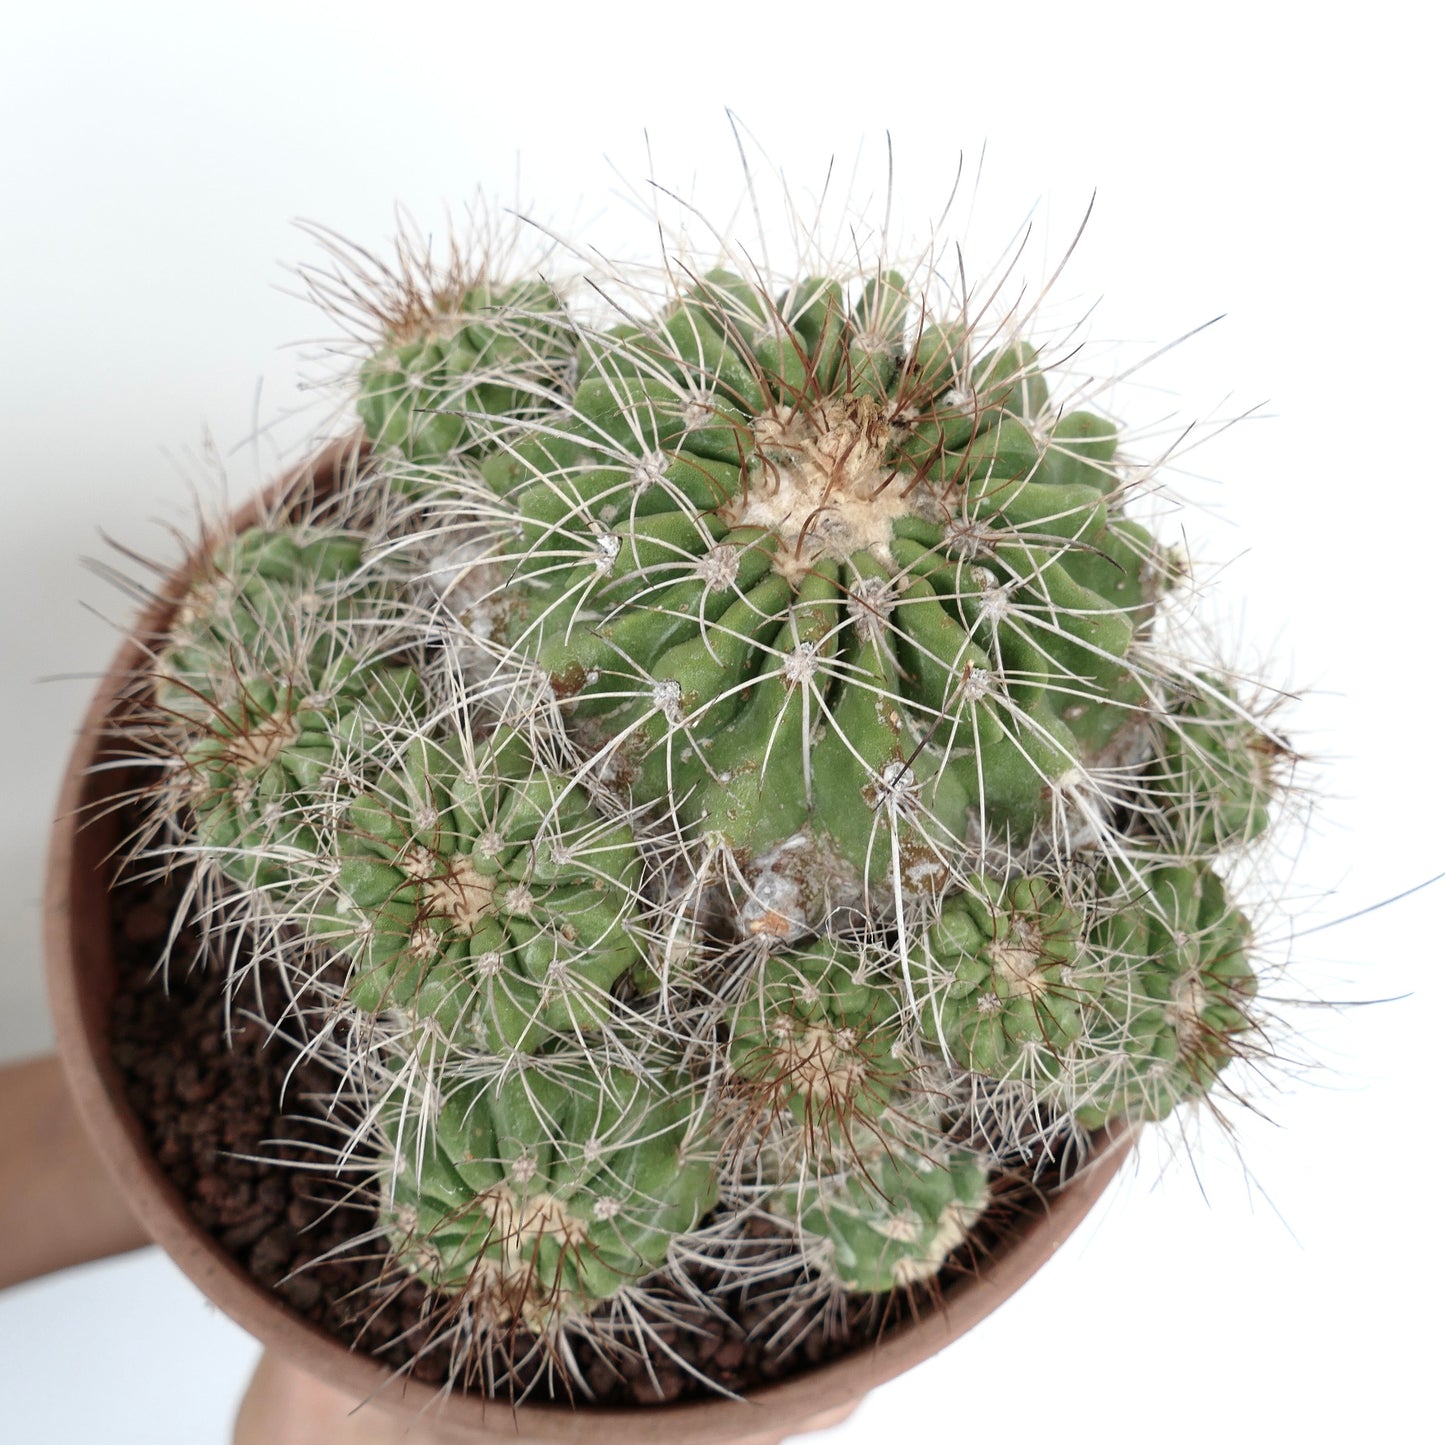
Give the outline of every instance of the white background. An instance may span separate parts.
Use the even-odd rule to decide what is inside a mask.
[[[1367,1008],[1288,1010],[1279,1046],[1297,1066],[1232,1114],[1237,1144],[1212,1125],[1167,1135],[1041,1278],[950,1352],[876,1395],[830,1441],[1425,1439],[1439,1354],[1438,1140],[1442,884],[1362,918],[1323,928],[1445,870],[1441,770],[1442,309],[1436,57],[1418,7],[1376,2],[1347,26],[1330,7],[953,5],[939,21],[918,5],[805,19],[801,7],[593,7],[578,17],[454,5],[178,4],[57,4],[8,17],[0,44],[0,415],[3,419],[0,629],[5,693],[0,862],[0,1060],[48,1048],[39,953],[40,860],[55,788],[90,684],[40,679],[102,669],[127,606],[77,560],[106,553],[101,534],[166,555],[165,524],[185,524],[194,488],[217,495],[198,454],[209,430],[239,497],[328,419],[297,387],[303,358],[286,344],[325,336],[328,324],[294,297],[286,265],[320,258],[292,220],[305,217],[379,248],[401,201],[430,229],[479,191],[633,256],[656,255],[645,216],[627,197],[655,177],[725,222],[743,192],[728,106],[800,192],[819,187],[830,155],[858,205],[885,192],[885,132],[893,138],[897,230],[919,234],[937,217],[962,155],[966,181],[949,225],[981,268],[1031,216],[1031,277],[1060,257],[1096,189],[1099,199],[1055,298],[1055,314],[1088,310],[1104,366],[1228,314],[1119,395],[1146,424],[1261,411],[1187,456],[1176,486],[1206,509],[1187,520],[1195,554],[1221,562],[1231,637],[1305,697],[1288,717],[1293,739],[1320,761],[1309,836],[1293,833],[1288,907],[1266,930],[1293,971],[1273,992],[1301,999],[1390,1000]],[[255,1350],[153,1253],[33,1286],[0,1300],[0,1418],[15,1441],[220,1445]]]

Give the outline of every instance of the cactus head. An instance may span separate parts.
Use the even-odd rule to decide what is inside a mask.
[[[919,1023],[926,1037],[964,1069],[999,1081],[1024,1077],[1062,1055],[1083,1031],[1085,1013],[1094,1001],[1084,954],[1081,914],[1041,877],[1022,875],[1007,883],[976,874],[962,889],[942,902],[937,922],[924,933],[918,953],[907,961],[918,1000]]]
[[[461,739],[411,741],[399,766],[382,770],[369,791],[351,806],[338,846],[334,913],[311,924],[314,933],[352,962],[349,996],[357,1008],[404,1010],[425,1036],[444,1046],[461,1040],[484,1053],[532,1052],[547,1038],[596,1031],[611,1017],[611,986],[640,959],[636,923],[640,859],[627,823],[603,819],[579,788],[537,763],[519,734],[500,734],[478,751]]]
[[[918,1107],[890,1112],[866,1149],[821,1158],[812,1172],[778,1182],[767,1196],[767,1210],[798,1230],[805,1255],[824,1280],[849,1293],[879,1293],[903,1286],[931,1284],[951,1254],[963,1244],[989,1201],[989,1170],[983,1158],[920,1120]]]
[[[395,448],[412,461],[435,464],[479,449],[497,422],[545,408],[557,399],[574,356],[575,340],[564,313],[548,289],[536,282],[496,286],[484,275],[448,294],[407,297],[401,312],[385,318],[383,344],[361,365],[357,408],[369,439],[380,448]]]
[[[414,715],[422,696],[416,669],[392,655],[393,636],[376,628],[376,612],[386,592],[361,576],[361,539],[334,528],[250,528],[205,561],[178,607],[175,623],[154,667],[154,697],[170,728],[161,754],[170,753],[177,784],[170,790],[194,827],[200,859],[240,886],[278,889],[293,902],[296,891],[286,885],[322,847],[318,833],[336,807],[350,759],[371,739]]]
[[[1227,1064],[1248,1047],[1257,1027],[1254,1004],[1258,983],[1250,958],[1251,927],[1243,914],[1229,903],[1221,876],[1199,865],[1164,865],[1150,869],[1136,880],[1121,880],[1095,926],[1092,941],[1109,978],[1074,1060],[1080,1072],[1071,1082],[1073,1113],[1085,1128],[1098,1127],[1114,1118],[1161,1120],[1182,1103],[1203,1098]]]
[[[434,1122],[410,1117],[396,1103],[386,1131],[394,1146],[383,1212],[399,1264],[444,1293],[465,1296],[488,1322],[506,1325],[517,1319],[539,1334],[590,1310],[662,1264],[674,1239],[692,1229],[716,1201],[712,1161],[693,1151],[691,1085],[675,1074],[651,1082],[614,1068],[599,1074],[575,1067],[552,1073],[530,1065],[487,1084],[463,1083],[451,1088]]]
[[[1147,780],[1148,797],[1159,810],[1158,825],[1177,841],[1181,850],[1205,857],[1225,849],[1246,845],[1260,837],[1269,825],[1269,804],[1280,788],[1276,779],[1279,763],[1288,760],[1288,749],[1265,729],[1219,679],[1203,676],[1180,694],[1159,727],[1159,746]]]
[[[896,1090],[907,1082],[908,1064],[897,1054],[901,1040],[898,1001],[891,989],[868,980],[866,957],[833,941],[819,940],[800,948],[768,954],[750,978],[746,994],[731,1019],[729,1061],[748,1106],[750,1131],[767,1113],[789,1112],[811,1147],[825,1151],[839,1146],[883,1113]]]

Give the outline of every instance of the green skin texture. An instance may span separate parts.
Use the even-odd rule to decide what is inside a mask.
[[[318,810],[332,806],[333,778],[366,738],[414,713],[422,694],[413,669],[366,657],[364,634],[352,628],[375,610],[378,588],[354,585],[363,549],[353,538],[323,533],[307,536],[257,526],[219,550],[183,602],[180,621],[156,667],[157,703],[196,734],[181,753],[187,800],[195,812],[197,840],[236,884],[281,890],[320,848]]]
[[[347,992],[362,1010],[405,1009],[441,1047],[455,1039],[491,1055],[534,1051],[550,1039],[596,1030],[611,1017],[610,987],[639,960],[639,947],[628,926],[635,919],[640,860],[627,825],[602,821],[580,789],[535,764],[517,736],[501,735],[476,756],[459,740],[412,743],[401,768],[352,805],[341,839],[336,909],[308,925],[315,936],[354,961]]]
[[[228,877],[244,886],[282,888],[321,852],[317,810],[327,811],[334,783],[358,740],[408,714],[421,693],[415,673],[406,667],[372,669],[343,661],[327,668],[312,688],[300,691],[260,681],[248,684],[239,700],[226,708],[216,705],[203,736],[189,746],[183,756],[189,802],[195,811],[197,840],[215,857]]]
[[[882,880],[894,865],[928,867],[979,828],[1021,839],[1049,812],[1048,782],[1096,756],[1135,715],[1140,694],[1123,661],[1151,606],[1152,538],[1112,510],[1114,428],[1085,411],[1063,416],[1042,452],[1032,430],[1052,415],[1033,351],[1021,346],[980,361],[960,399],[955,340],[935,326],[911,344],[894,279],[872,287],[849,315],[834,282],[801,287],[784,322],[739,278],[716,272],[672,309],[656,335],[619,334],[584,357],[571,414],[481,461],[482,477],[516,509],[522,541],[508,562],[506,639],[536,659],[564,703],[574,739],[607,756],[609,775],[637,801],[673,809],[681,825],[714,831],[738,854],[757,858],[805,828],[857,871]],[[835,544],[826,507],[809,525],[752,521],[748,508],[816,440],[836,447],[855,430],[873,463],[866,484],[891,501],[907,485],[916,496],[867,547]],[[801,443],[770,433],[798,414],[829,419]]]
[[[901,1007],[894,990],[873,977],[867,954],[833,940],[819,940],[794,950],[775,951],[762,962],[745,998],[731,1018],[730,1063],[754,1115],[770,1117],[779,1136],[775,1150],[762,1156],[775,1185],[766,1196],[766,1208],[823,1244],[816,1264],[835,1285],[851,1291],[883,1291],[933,1275],[987,1202],[987,1169],[974,1154],[947,1143],[937,1117],[917,1118],[929,1108],[927,1097],[909,1098],[910,1064],[896,1052],[901,1034]]]
[[[257,526],[216,550],[184,598],[156,672],[156,699],[163,708],[191,721],[206,723],[218,703],[233,701],[252,677],[299,687],[311,684],[357,649],[347,625],[365,615],[374,590],[358,589],[353,579],[362,562],[362,544],[355,538],[323,532],[309,535]]]
[[[1162,1119],[1183,1101],[1201,1096],[1237,1050],[1234,1040],[1252,1027],[1248,1007],[1258,985],[1247,958],[1249,926],[1243,914],[1229,905],[1220,878],[1201,864],[1151,866],[1133,878],[1107,882],[1090,924],[1042,879],[1022,877],[1005,886],[975,875],[962,892],[948,898],[911,966],[923,1033],[961,1068],[990,1078],[1030,1082],[1092,1129],[1120,1119]]]
[[[393,448],[417,463],[439,463],[476,449],[489,433],[490,422],[535,410],[555,397],[562,372],[575,353],[576,340],[546,288],[529,282],[497,289],[483,282],[462,293],[453,306],[437,306],[421,325],[402,325],[361,368],[358,408],[370,438],[378,447]]]
[[[1201,1097],[1237,1050],[1232,1041],[1252,1027],[1247,1009],[1257,984],[1247,959],[1248,921],[1228,901],[1219,876],[1199,863],[1146,867],[1137,879],[1100,881],[1103,894],[1090,924],[1043,880],[1021,877],[1006,885],[978,876],[947,900],[911,965],[923,1032],[961,1068],[995,1079],[1022,1079],[1059,1099],[1087,1130],[1121,1119],[1163,1118],[1185,1100]]]
[[[708,1159],[691,1155],[686,1123],[697,1107],[688,1082],[680,1076],[661,1076],[651,1083],[618,1069],[553,1075],[531,1066],[508,1074],[493,1085],[463,1084],[446,1087],[447,1101],[419,1149],[413,1117],[390,1127],[396,1146],[390,1201],[383,1211],[399,1262],[440,1290],[480,1295],[498,1321],[519,1318],[535,1328],[589,1310],[663,1263],[672,1239],[693,1228],[716,1202],[715,1175]]]

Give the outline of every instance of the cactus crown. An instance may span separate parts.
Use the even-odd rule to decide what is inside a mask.
[[[1048,353],[880,263],[856,275],[769,276],[743,265],[685,274],[660,304],[614,296],[621,323],[590,320],[542,281],[484,269],[407,282],[352,383],[366,439],[332,497],[277,514],[214,551],[197,573],[157,656],[147,753],[165,763],[155,851],[196,865],[214,913],[254,927],[253,960],[326,1009],[315,1043],[347,1082],[395,1271],[424,1280],[477,1342],[520,1330],[547,1343],[643,1317],[660,1280],[771,1281],[801,1311],[850,1294],[933,1286],[1005,1183],[1090,1149],[1089,1134],[1201,1101],[1229,1061],[1262,1047],[1250,926],[1227,884],[1288,785],[1288,749],[1237,679],[1181,660],[1163,634],[1182,602],[1178,561],[1134,511],[1148,459],[1131,459],[1114,423],[1062,389]]]

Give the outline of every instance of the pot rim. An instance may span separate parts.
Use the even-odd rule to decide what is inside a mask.
[[[190,1217],[181,1194],[163,1173],[129,1104],[108,1044],[109,994],[101,998],[88,982],[114,976],[107,889],[115,820],[97,807],[122,774],[101,759],[107,724],[148,657],[142,638],[158,635],[215,538],[211,536],[169,576],[128,633],[90,703],[66,769],[49,844],[44,909],[46,966],[59,1054],[77,1109],[101,1158],[147,1233],[218,1307],[267,1347],[349,1395],[416,1422],[577,1445],[613,1440],[635,1445],[725,1445],[759,1430],[794,1432],[825,1411],[845,1407],[955,1341],[1023,1286],[1076,1229],[1129,1156],[1136,1131],[1114,1131],[1097,1157],[1009,1236],[1007,1247],[946,1289],[940,1306],[857,1351],[754,1390],[743,1400],[720,1396],[678,1404],[627,1408],[500,1401],[411,1380],[380,1361],[350,1348],[267,1291]],[[268,503],[313,485],[324,488],[340,468],[364,452],[365,443],[351,436],[329,443],[231,516],[228,533],[253,524]]]

